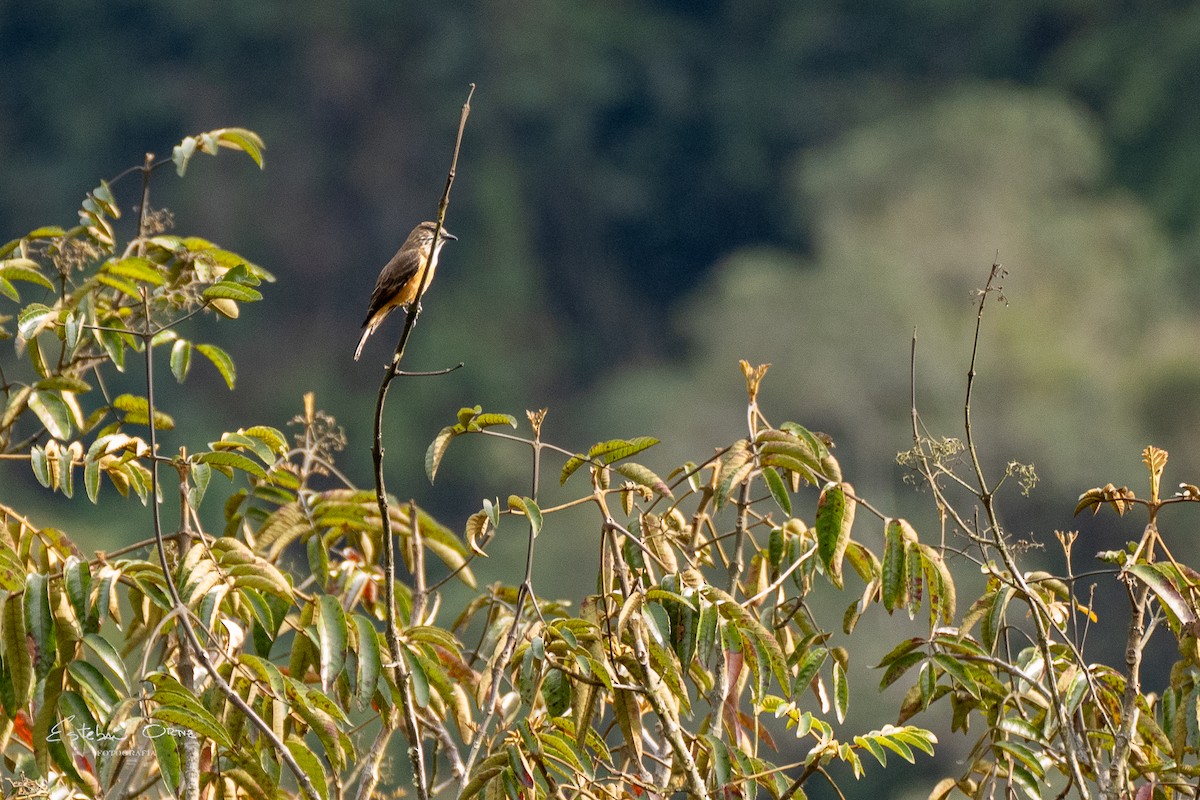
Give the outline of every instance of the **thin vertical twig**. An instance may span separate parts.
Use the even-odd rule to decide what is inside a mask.
[[[1047,671],[1051,675],[1054,658],[1051,648],[1052,641],[1048,623],[1050,615],[1045,605],[1030,587],[1005,540],[994,504],[994,495],[985,475],[975,441],[972,420],[971,405],[984,311],[989,296],[995,291],[1003,299],[998,282],[1006,273],[997,260],[992,265],[987,283],[981,292],[974,334],[963,409],[965,442],[977,483],[977,496],[983,508],[991,535],[991,545],[1001,557],[1012,583],[1029,606],[1036,631],[1036,642]],[[1076,784],[1080,796],[1086,800],[1091,796],[1081,768],[1079,748],[1061,690],[1051,678],[1046,684],[1071,778]]]
[[[426,270],[416,295],[410,305],[403,330],[378,392],[374,420],[372,452],[377,503],[380,510],[384,557],[385,636],[392,664],[393,678],[399,690],[402,718],[408,743],[408,751],[418,800],[429,800],[429,788],[418,724],[411,694],[411,682],[400,641],[400,629],[395,596],[396,572],[396,555],[383,467],[383,416],[389,385],[400,373],[400,365],[406,346],[419,314],[421,300],[431,277],[432,270]],[[439,204],[430,256],[436,252],[438,239],[441,235],[455,175],[462,140],[470,110],[470,102],[475,86],[471,84],[468,97],[462,108],[455,145],[445,187]],[[372,772],[367,771],[359,796],[370,796],[371,788],[365,782]],[[394,720],[389,720],[387,728],[394,729]]]

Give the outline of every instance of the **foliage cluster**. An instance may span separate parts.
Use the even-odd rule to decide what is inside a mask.
[[[147,537],[111,553],[82,554],[67,535],[0,505],[0,752],[14,790],[65,797],[371,797],[382,791],[391,743],[400,734],[417,797],[603,797],[654,795],[803,797],[814,778],[835,784],[935,748],[938,738],[913,720],[935,703],[950,706],[953,731],[976,736],[962,772],[935,785],[931,797],[1015,795],[1190,797],[1200,764],[1197,572],[1173,559],[1158,531],[1158,512],[1167,505],[1200,500],[1196,487],[1161,496],[1165,451],[1147,447],[1148,497],[1109,485],[1083,493],[1078,510],[1144,508],[1149,518],[1143,539],[1105,557],[1104,577],[1127,585],[1132,606],[1125,663],[1089,663],[1082,638],[1095,613],[1077,597],[1072,534],[1060,533],[1066,573],[1030,569],[1000,522],[995,500],[1003,482],[1031,477],[1019,464],[991,484],[977,456],[970,420],[974,356],[967,391],[964,441],[931,436],[912,408],[914,447],[901,458],[923,480],[943,524],[935,538],[877,508],[847,481],[828,437],[794,422],[772,423],[758,402],[767,367],[741,362],[747,397],[745,434],[716,453],[661,474],[640,461],[656,438],[609,439],[577,452],[542,440],[545,411],[527,413],[525,434],[511,415],[466,408],[431,441],[424,464],[431,481],[452,444],[471,436],[529,449],[531,489],[484,502],[459,534],[418,508],[352,485],[334,463],[346,437],[309,394],[294,437],[260,423],[171,455],[160,450],[157,433],[176,422],[156,402],[155,355],[168,352],[172,375],[183,382],[198,352],[233,386],[236,372],[228,353],[183,337],[184,323],[198,314],[238,315],[239,304],[257,301],[268,272],[201,238],[168,234],[148,201],[152,175],[172,161],[182,175],[194,154],[235,148],[261,164],[262,142],[249,130],[225,129],[185,139],[169,160],[147,160],[124,175],[142,177],[136,229],[125,243],[116,232],[115,178],[87,194],[76,228],[41,228],[0,248],[0,291],[18,310],[0,323],[18,358],[1,373],[0,453],[6,470],[28,463],[43,486],[71,497],[78,472],[93,502],[106,482],[145,504]],[[898,642],[880,664],[882,685],[909,686],[896,715],[868,731],[845,731],[857,623],[875,612],[919,618],[926,633]],[[603,553],[594,591],[577,606],[539,595],[532,576],[539,538],[557,534],[600,543]],[[526,532],[525,574],[479,590],[471,566],[498,533]],[[1160,693],[1142,689],[1140,660],[1151,632],[1166,625],[1180,642],[1180,660]],[[576,499],[544,508],[540,479],[550,460]],[[978,599],[959,600],[954,563],[978,566],[988,580]],[[200,510],[215,502],[214,471],[231,480],[220,530],[205,529]],[[844,615],[831,626],[815,608],[818,592],[852,592]],[[105,383],[122,370],[141,375],[146,391],[110,396]],[[556,526],[564,511],[588,508],[593,536]],[[461,607],[445,608],[443,584],[454,579],[474,591]],[[167,491],[179,497],[179,525],[168,531],[159,510]],[[398,538],[407,580],[388,567],[388,529]],[[997,265],[979,301],[979,324],[1003,274]]]

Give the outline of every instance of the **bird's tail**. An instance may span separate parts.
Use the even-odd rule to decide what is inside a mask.
[[[362,351],[368,338],[375,329],[375,325],[368,324],[364,329],[361,337],[358,343],[354,356],[355,361],[359,360]]]

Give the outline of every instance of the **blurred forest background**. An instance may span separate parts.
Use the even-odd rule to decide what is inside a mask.
[[[909,447],[909,346],[917,329],[918,400],[933,432],[958,436],[976,289],[996,257],[1008,267],[1007,307],[988,311],[977,408],[985,450],[996,462],[1034,462],[1043,483],[1010,513],[1039,510],[1038,532],[1070,527],[1075,496],[1094,484],[1138,480],[1140,448],[1150,441],[1172,452],[1168,479],[1200,481],[1196,294],[1200,255],[1200,6],[1186,2],[1132,3],[1030,0],[985,5],[913,0],[870,4],[836,1],[397,2],[0,2],[0,229],[7,240],[43,224],[70,225],[85,190],[192,133],[232,124],[257,130],[269,145],[262,175],[234,156],[197,164],[185,182],[166,175],[151,202],[174,210],[181,233],[199,233],[256,261],[280,279],[237,323],[205,323],[239,363],[240,385],[230,394],[216,373],[165,400],[184,428],[212,433],[258,422],[282,426],[308,390],[347,427],[351,447],[340,466],[365,485],[370,481],[369,422],[382,365],[401,326],[397,316],[371,342],[360,364],[350,358],[375,275],[415,223],[435,213],[467,84],[478,84],[447,225],[461,240],[448,246],[407,359],[412,370],[467,364],[447,378],[411,380],[393,392],[388,450],[391,490],[417,499],[457,528],[484,496],[525,491],[526,453],[480,447],[451,455],[432,489],[420,473],[425,446],[462,404],[515,413],[548,405],[547,439],[580,450],[599,438],[652,434],[665,440],[646,462],[665,473],[681,458],[698,459],[744,432],[744,393],[736,359],[774,363],[763,399],[773,422],[790,418],[833,435],[848,476],[878,503],[936,525],[930,507],[903,484],[895,453]],[[46,523],[107,548],[126,537],[86,522],[87,508],[44,493]],[[31,477],[5,468],[3,498],[37,489]],[[117,188],[127,211],[138,199],[130,181]],[[563,558],[581,545],[559,536]]]
[[[395,492],[416,497],[457,525],[482,496],[509,493],[525,454],[483,451],[447,462],[433,491],[419,473],[425,445],[461,404],[514,413],[549,405],[548,439],[580,450],[598,438],[652,434],[664,439],[655,468],[697,457],[741,434],[743,390],[735,361],[772,362],[765,407],[775,420],[792,419],[834,435],[848,475],[873,495],[910,503],[893,455],[909,445],[909,339],[918,330],[918,400],[933,431],[957,436],[973,313],[972,294],[997,256],[1009,269],[1007,309],[993,311],[985,331],[978,407],[985,446],[996,461],[1034,462],[1043,481],[1032,500],[1068,528],[1075,495],[1092,484],[1136,478],[1140,448],[1150,440],[1172,452],[1171,478],[1199,481],[1196,283],[1200,268],[1200,5],[1036,0],[998,4],[807,2],[384,2],[0,2],[0,230],[8,240],[42,224],[70,224],[85,190],[193,132],[231,124],[258,130],[269,146],[261,176],[233,157],[199,165],[186,181],[161,181],[152,202],[173,209],[184,233],[198,233],[253,259],[280,279],[241,321],[205,333],[233,353],[242,377],[231,395],[214,372],[206,388],[168,398],[169,410],[213,432],[255,422],[282,425],[308,389],[347,427],[352,448],[341,466],[367,484],[370,415],[382,364],[401,324],[391,320],[357,365],[350,358],[374,278],[415,222],[434,215],[468,82],[479,84],[447,226],[461,238],[447,249],[409,355],[411,369],[468,364],[450,377],[410,381],[394,400],[388,459]],[[132,183],[117,192],[127,210],[138,200]]]

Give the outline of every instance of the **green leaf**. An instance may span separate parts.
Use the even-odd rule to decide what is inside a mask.
[[[404,646],[402,653],[410,672],[411,683],[414,701],[421,708],[428,708],[430,699],[429,677],[420,658],[408,648]]]
[[[329,562],[328,549],[318,534],[309,537],[306,547],[309,569],[318,586],[324,591],[328,591],[329,577]]]
[[[815,523],[818,543],[818,553],[833,583],[839,588],[843,587],[842,572],[842,564],[845,552],[849,542],[856,504],[851,495],[852,489],[848,483],[830,483],[825,486],[819,497]]]
[[[53,615],[50,605],[48,577],[39,573],[32,573],[27,576],[25,591],[23,595],[23,608],[26,636],[32,651],[32,661],[35,677],[39,680],[48,675],[56,660],[57,639]]]
[[[848,709],[849,695],[849,686],[845,670],[841,663],[835,658],[832,669],[832,683],[835,712],[839,723],[844,723]]]
[[[747,440],[740,440],[733,444],[721,459],[717,475],[717,482],[714,498],[715,505],[719,509],[724,505],[732,491],[734,486],[738,485],[750,475],[754,468],[753,453]]]
[[[211,478],[212,468],[206,464],[194,462],[191,467],[190,474],[192,486],[188,488],[188,503],[193,510],[199,509],[204,497]]]
[[[246,435],[240,432],[225,432],[220,440],[211,444],[214,451],[233,451],[237,450],[248,451],[258,458],[258,460],[268,465],[274,463],[277,454],[268,443],[258,438]]]
[[[1002,719],[996,724],[996,729],[1020,736],[1034,742],[1043,743],[1045,739],[1041,732],[1036,726],[1025,720],[1014,716],[1010,716]],[[1085,680],[1087,676],[1083,676]]]
[[[234,745],[227,731],[215,717],[197,703],[185,706],[177,705],[160,705],[151,712],[151,718],[191,730],[218,743],[223,748],[232,749]],[[172,700],[178,699],[175,695],[171,695]]]
[[[910,541],[915,541],[916,536],[909,523],[902,519],[889,519],[885,526],[885,542],[883,562],[882,597],[885,607],[889,613],[908,604],[909,598],[909,583],[907,549]]]
[[[484,429],[490,427],[506,425],[514,429],[518,427],[516,418],[508,414],[490,412],[488,413],[477,413],[471,421],[471,430]]]
[[[519,497],[515,495],[511,495],[508,500],[509,508],[520,512],[526,516],[529,520],[533,536],[536,538],[542,527],[543,520],[541,511],[535,501],[527,497]]]
[[[228,299],[236,302],[254,302],[262,299],[262,294],[258,290],[248,286],[230,281],[222,280],[209,286],[200,294],[204,300]]]
[[[322,690],[328,693],[331,687],[344,668],[348,642],[348,631],[345,613],[337,597],[326,594],[320,596],[317,611],[317,620],[321,653],[320,658],[320,674]]]
[[[807,651],[800,663],[792,682],[792,695],[798,695],[806,691],[818,674],[821,667],[827,659],[829,654],[828,649],[822,646],[817,646]]]
[[[0,545],[0,588],[10,593],[14,594],[23,590],[26,576],[26,570],[21,559],[13,550],[6,546]]]
[[[33,339],[40,332],[53,326],[57,318],[59,311],[40,303],[33,303],[23,308],[18,315],[18,335],[23,339],[28,340]]]
[[[29,361],[37,374],[40,378],[46,378],[50,376],[51,372],[44,354],[43,355],[41,341],[35,337],[27,341]]]
[[[107,329],[94,331],[96,336],[108,355],[115,368],[120,372],[124,372],[125,361],[126,335],[117,332],[106,328]],[[104,324],[109,327],[111,321],[106,320]]]
[[[719,614],[716,604],[706,601],[701,604],[697,638],[697,655],[701,664],[707,667],[711,663],[717,636],[718,618]]]
[[[255,425],[239,432],[266,445],[274,456],[284,456],[288,450],[288,442],[286,436],[278,429],[271,426],[261,425]],[[263,460],[268,462],[274,460],[273,458],[264,458]]]
[[[886,688],[900,678],[913,666],[926,661],[926,654],[919,651],[911,651],[890,661],[880,683],[880,689]]]
[[[321,763],[308,744],[293,735],[286,743],[289,751],[316,791],[318,796],[323,798],[328,796],[328,788],[324,769]]]
[[[64,391],[74,393],[86,393],[92,389],[91,385],[78,377],[66,375],[53,375],[35,383],[34,388],[40,390]]]
[[[82,696],[77,692],[70,690],[64,690],[58,697],[57,705],[59,714],[64,718],[73,717],[72,726],[77,730],[97,730],[99,726],[94,717],[91,710]]]
[[[994,748],[1013,757],[1016,761],[1028,769],[1029,773],[1039,780],[1045,778],[1045,771],[1034,752],[1028,746],[1009,740],[1000,740],[993,743]]]
[[[929,590],[931,627],[952,624],[956,611],[956,589],[952,576],[941,555],[935,548],[919,543],[922,567]]]
[[[24,386],[18,388],[14,386],[5,406],[3,413],[0,417],[0,432],[9,429],[27,407],[29,398],[33,391],[32,387]]]
[[[722,740],[711,734],[705,734],[704,738],[708,744],[712,760],[712,765],[717,786],[725,787],[730,785],[733,775],[729,750],[727,746]]]
[[[1003,585],[991,594],[991,601],[981,621],[981,633],[982,642],[989,651],[995,648],[1000,633],[1003,629],[1007,607],[1013,596],[1015,591],[1011,586]]]
[[[379,677],[382,671],[382,656],[378,635],[370,620],[360,614],[354,614],[352,618],[355,624],[358,646],[356,651],[357,669],[355,688],[355,704],[358,710],[365,711],[370,705],[371,700],[379,684]]]
[[[179,383],[183,382],[189,372],[193,347],[191,342],[183,339],[177,339],[172,346],[170,361],[171,370]]]
[[[547,711],[552,717],[564,715],[570,707],[571,695],[570,681],[564,672],[556,668],[552,668],[547,671],[541,686],[541,694],[546,706]]]
[[[866,736],[856,736],[854,740],[856,744],[870,752],[882,767],[886,767],[886,750],[880,745],[877,737],[873,733]]]
[[[38,262],[25,258],[16,258],[0,260],[0,278],[10,281],[17,280],[35,284],[52,291],[56,288],[51,281],[41,274]]]
[[[30,461],[33,473],[40,484],[45,488],[51,488],[52,479],[48,457],[44,449],[40,446],[33,446],[30,452]]]
[[[111,260],[105,263],[103,270],[110,274],[160,286],[166,284],[166,278],[154,263],[143,257],[132,256],[118,260]]]
[[[217,136],[218,142],[221,146],[237,149],[248,154],[261,170],[264,166],[264,161],[262,153],[265,148],[263,141],[255,132],[242,128],[225,128],[211,132]]]
[[[654,643],[661,647],[668,645],[671,625],[666,611],[660,603],[654,602],[647,602],[643,610],[643,619],[645,623],[646,629]]]
[[[265,469],[256,462],[241,454],[229,451],[213,451],[197,454],[192,457],[194,461],[220,467],[231,468],[240,470],[259,478],[265,478],[267,474]]]
[[[789,494],[782,478],[774,468],[767,467],[762,470],[764,480],[773,499],[785,515],[792,516],[792,506]],[[778,560],[773,565],[778,566]]]
[[[735,621],[738,629],[756,640],[756,646],[760,645],[768,658],[770,670],[781,687],[787,687],[789,683],[787,671],[787,658],[775,637],[751,611],[744,608],[729,594],[714,586],[708,586],[703,589],[703,596],[712,601],[717,602],[720,613],[728,619]]]
[[[226,382],[230,391],[234,388],[236,377],[236,371],[234,363],[230,356],[222,348],[209,344],[195,345],[195,349],[207,358],[217,369]]]
[[[942,669],[953,678],[956,683],[977,699],[981,697],[979,684],[969,674],[961,661],[948,654],[938,653],[933,656],[934,662]]]
[[[101,711],[100,717],[106,718],[121,699],[109,680],[92,663],[82,660],[71,661],[68,667],[68,673],[77,686],[88,700],[90,705]]]
[[[66,439],[70,438],[72,431],[71,413],[70,409],[59,393],[54,391],[35,391],[29,395],[28,406],[35,414],[51,436],[57,439]]]
[[[82,313],[74,312],[70,312],[66,317],[64,324],[64,335],[65,355],[69,358],[74,356],[77,350],[83,333],[85,329],[84,326],[86,321]]]
[[[117,410],[124,412],[123,423],[128,424],[149,425],[149,403],[147,398],[123,393],[113,400],[112,407]],[[154,415],[155,422],[154,427],[158,430],[173,430],[175,425],[173,418],[164,412],[156,409]]]
[[[628,462],[614,467],[615,471],[638,484],[648,487],[659,494],[669,498],[674,497],[669,487],[659,476],[649,469],[637,463]]]
[[[564,485],[567,479],[584,464],[587,463],[587,457],[582,454],[575,454],[565,463],[560,475],[560,485]]]
[[[137,284],[118,276],[106,273],[102,273],[96,276],[96,280],[100,283],[114,289],[123,294],[135,300],[140,299],[141,292]]]
[[[1009,766],[1008,772],[1010,777],[1025,793],[1032,800],[1043,800],[1042,783],[1030,773],[1020,761],[1013,761]]]
[[[643,436],[627,440],[621,439],[615,439],[593,445],[588,454],[589,459],[607,465],[632,456],[659,443],[659,439]]]
[[[177,679],[167,673],[157,672],[144,678],[154,686],[153,699],[159,706],[151,715],[169,722],[177,723],[208,737],[228,748],[232,747],[228,734],[223,727],[201,703],[194,693],[182,686]],[[165,717],[158,712],[167,711]]]
[[[87,633],[84,638],[84,642],[91,651],[95,653],[120,681],[120,689],[123,695],[128,695],[130,691],[130,683],[128,673],[124,662],[117,650],[110,642],[98,633]]]
[[[881,733],[877,735],[876,741],[885,746],[902,757],[909,763],[915,763],[915,758],[910,747],[902,740],[897,737]]]
[[[589,462],[600,465],[607,465],[632,456],[658,443],[659,440],[649,437],[636,437],[630,440],[620,439],[615,439],[595,444],[590,449],[587,455],[576,454],[566,462],[560,475],[560,485],[564,484],[567,479],[584,464]],[[630,475],[626,475],[632,479],[638,480]]]
[[[173,793],[178,792],[181,778],[181,762],[176,743],[176,737],[163,735],[152,738],[158,765],[162,776],[169,791]]]
[[[424,462],[427,476],[431,483],[434,482],[438,468],[451,440],[462,432],[458,426],[446,426],[437,434],[427,449]]]

